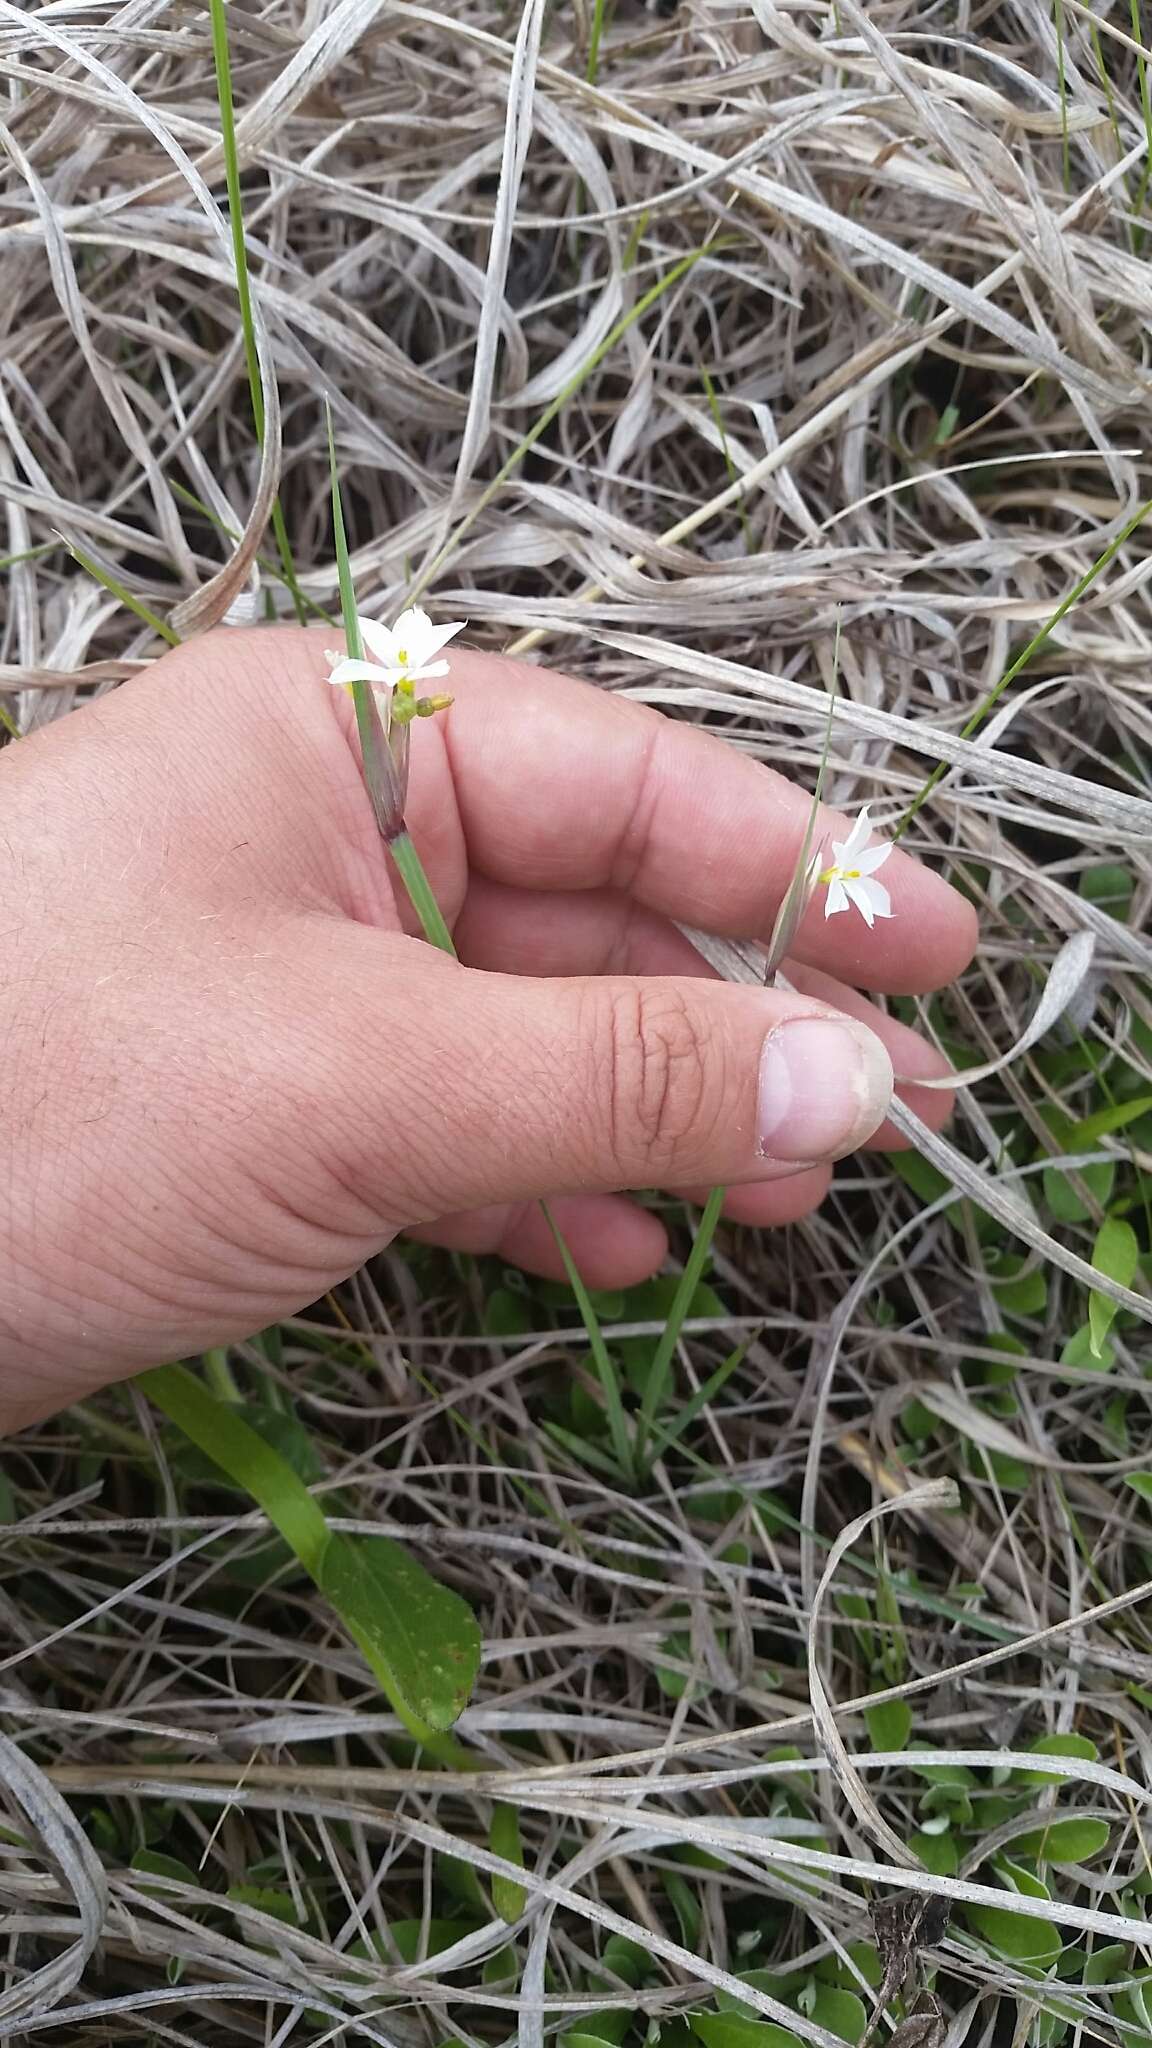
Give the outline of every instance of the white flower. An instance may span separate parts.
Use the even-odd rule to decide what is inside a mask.
[[[391,690],[398,686],[448,675],[448,662],[434,658],[467,622],[436,625],[420,607],[404,610],[392,628],[365,617],[357,619],[364,646],[373,659],[355,659],[328,654],[334,665],[328,679],[332,685],[345,686],[361,680]]]
[[[872,831],[868,808],[865,804],[844,842],[833,842],[834,861],[821,872],[818,880],[829,888],[824,910],[826,918],[851,907],[856,907],[870,929],[876,917],[889,918],[893,915],[888,892],[874,877],[893,849],[888,842],[868,849],[867,843]]]

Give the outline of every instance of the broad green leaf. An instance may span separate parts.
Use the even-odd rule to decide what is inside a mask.
[[[619,2048],[635,2016],[626,2008],[605,2008],[585,2015],[559,2037],[567,2048]]]
[[[1152,1503],[1152,1471],[1131,1472],[1124,1476],[1125,1482],[1145,1500]]]
[[[896,1699],[865,1708],[865,1719],[872,1749],[877,1752],[893,1752],[906,1748],[913,1726],[913,1714],[911,1706],[906,1700]]]
[[[1120,1219],[1108,1217],[1097,1234],[1091,1261],[1094,1268],[1122,1286],[1131,1287],[1139,1266],[1139,1244],[1132,1226]],[[1117,1312],[1117,1303],[1094,1291],[1089,1296],[1088,1308],[1092,1350],[1099,1356],[1106,1336]]]
[[[485,1923],[468,1919],[432,1918],[426,1922],[417,1917],[390,1921],[387,1934],[373,1930],[366,1941],[363,1936],[349,1944],[348,1954],[361,1958],[376,1958],[387,1964],[393,1963],[392,1944],[406,1966],[415,1963],[422,1953],[430,1957],[443,1952]]]
[[[1144,1094],[1120,1103],[1110,1105],[1082,1119],[1071,1126],[1068,1135],[1068,1151],[1086,1150],[1101,1137],[1126,1128],[1152,1111],[1152,1094]]]
[[[685,1878],[675,1871],[670,1871],[663,1874],[662,1884],[675,1913],[679,1928],[682,1945],[691,1950],[695,1949],[699,1937],[702,1920],[702,1909],[695,1891]]]
[[[1050,1897],[1049,1887],[1036,1871],[1006,1855],[1000,1855],[995,1859],[994,1868],[1008,1888],[1030,1898],[1047,1901]]]
[[[247,1884],[238,1884],[228,1888],[227,1899],[234,1904],[247,1906],[292,1927],[300,1926],[300,1917],[294,1900],[289,1892]]]
[[[928,1871],[937,1876],[955,1876],[959,1866],[958,1850],[950,1830],[946,1829],[934,1834],[923,1831],[916,1831],[909,1837],[909,1847],[918,1857]]]
[[[521,1868],[525,1867],[518,1810],[506,1802],[497,1802],[493,1808],[489,1832],[489,1847],[492,1853]],[[515,1923],[524,1912],[527,1894],[524,1885],[502,1875],[493,1875],[491,1879],[492,1898],[496,1913],[509,1924]]]
[[[338,1611],[392,1700],[402,1702],[409,1712],[437,1733],[450,1729],[468,1701],[479,1665],[481,1636],[474,1613],[456,1593],[438,1583],[402,1546],[386,1537],[354,1538],[332,1533],[325,1548],[317,1582]]]
[[[822,1979],[846,1989],[855,1989],[861,1979],[873,1989],[878,1988],[883,1978],[883,1967],[875,1943],[859,1941],[845,1944],[845,1954],[855,1967],[850,1971],[847,1962],[833,1951],[814,1964],[814,1973]]]
[[[1102,1818],[1073,1816],[1054,1820],[1045,1827],[1016,1838],[1012,1846],[1017,1854],[1036,1857],[1041,1862],[1066,1863],[1080,1863],[1088,1861],[1107,1846],[1111,1831],[1108,1822]]]
[[[1110,912],[1123,921],[1134,890],[1135,876],[1131,868],[1119,863],[1102,863],[1083,869],[1077,885],[1079,894],[1084,899],[1109,908]]]
[[[1094,1349],[1092,1328],[1088,1323],[1080,1326],[1064,1344],[1060,1353],[1060,1363],[1078,1370],[1094,1370],[1098,1372],[1110,1370],[1115,1361],[1115,1352],[1108,1342],[1101,1343],[1099,1349]]]
[[[969,1926],[995,1950],[1013,1960],[1051,1964],[1061,1952],[1062,1940],[1057,1927],[1045,1919],[1014,1913],[1006,1909],[966,1903],[960,1909]]]
[[[480,1638],[475,1616],[459,1596],[438,1584],[408,1552],[388,1538],[352,1539],[334,1534],[302,1480],[278,1451],[184,1367],[168,1365],[142,1375],[142,1384],[151,1399],[194,1443],[255,1499],[335,1608],[372,1666],[394,1707],[419,1740],[447,1729],[465,1704],[479,1666]]]
[[[1090,1738],[1073,1731],[1042,1735],[1030,1745],[1030,1750],[1039,1757],[1051,1756],[1090,1761],[1098,1761],[1098,1747]],[[1060,1775],[1040,1769],[1019,1768],[1013,1771],[1014,1780],[1024,1784],[1039,1785],[1066,1782]]]
[[[483,1334],[491,1336],[517,1336],[531,1329],[533,1324],[528,1302],[523,1295],[506,1288],[496,1288],[487,1296],[482,1321]]]
[[[796,2001],[798,2008],[817,2024],[850,2044],[859,2041],[867,2022],[866,2009],[855,1992],[812,1979],[805,1992]]]
[[[628,1936],[611,1934],[601,1950],[601,1960],[605,1968],[621,1981],[634,1988],[638,1986],[649,1973],[650,1960],[643,1946]]]
[[[995,1261],[989,1260],[990,1281],[997,1301],[1006,1313],[1027,1316],[1041,1314],[1046,1307],[1048,1296],[1048,1276],[1043,1266],[1037,1265],[1028,1270],[1025,1258],[1014,1254],[1001,1254]]]
[[[1107,1986],[1117,1980],[1122,1980],[1131,1974],[1130,1952],[1126,1944],[1116,1942],[1106,1944],[1094,1950],[1084,1961],[1082,1981],[1087,1985]]]
[[[796,2035],[775,2023],[760,2019],[752,2019],[726,2013],[685,2015],[693,2032],[706,2048],[803,2048]]]
[[[1108,1161],[1080,1167],[1074,1177],[1056,1165],[1046,1167],[1042,1177],[1045,1201],[1053,1218],[1060,1222],[1076,1223],[1086,1221],[1093,1213],[1077,1192],[1075,1182],[1079,1181],[1096,1202],[1098,1210],[1106,1206],[1112,1195],[1116,1170],[1114,1162]],[[1083,1143],[1077,1150],[1088,1149]]]
[[[204,1887],[205,1879],[180,1860],[147,1848],[141,1848],[132,1857],[130,1867],[132,1871],[160,1877],[199,1889]]]

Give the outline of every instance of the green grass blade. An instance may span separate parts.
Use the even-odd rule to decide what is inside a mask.
[[[434,1580],[408,1552],[388,1538],[355,1539],[331,1530],[319,1506],[290,1464],[231,1408],[216,1397],[184,1366],[165,1366],[144,1374],[140,1382],[147,1396],[233,1481],[254,1499],[328,1599],[363,1652],[389,1700],[411,1735],[444,1762],[469,1768],[473,1759],[455,1743],[444,1744],[443,1734],[465,1705],[479,1664],[480,1636],[475,1617],[461,1598]]]
[[[1091,586],[1141,524],[1152,515],[1152,500],[1148,500],[1136,511],[1088,570],[1066,595],[1047,620],[986,694],[961,730],[960,738],[967,740],[974,736],[1011,682],[1019,675],[1046,642],[1055,628]],[[950,763],[940,762],[929,776],[895,828],[893,840],[900,838],[949,769]]]
[[[675,1419],[666,1424],[653,1417],[649,1427],[658,1451],[661,1455],[679,1439],[715,1397],[744,1360],[752,1339],[749,1335],[733,1350],[677,1413]]]
[[[673,1356],[694,1295],[701,1278],[711,1244],[721,1214],[726,1189],[718,1186],[710,1192],[663,1331],[653,1357],[643,1395],[637,1433],[637,1460],[642,1458],[646,1439],[667,1388]]]
[[[181,644],[180,637],[171,627],[74,542],[62,537],[74,560],[97,582],[169,645],[173,647]]]
[[[585,77],[588,83],[595,85],[598,73],[599,55],[605,20],[607,0],[593,0],[593,12]]]
[[[489,1847],[492,1853],[519,1867],[524,1868],[524,1855],[518,1810],[506,1802],[498,1802],[493,1809],[489,1833]],[[493,1904],[500,1917],[508,1924],[516,1922],[524,1912],[527,1896],[526,1887],[505,1876],[493,1875],[491,1882]]]
[[[389,841],[389,850],[429,942],[455,959],[456,951],[451,933],[444,919],[425,871],[406,827]]]
[[[260,367],[253,316],[243,217],[225,0],[209,0],[212,44],[238,302],[254,426],[259,443],[263,446],[266,423]],[[292,594],[298,622],[304,625],[307,614],[278,497],[272,506],[272,523],[284,580]]]
[[[408,601],[413,604],[443,567],[480,516],[575,392],[636,321],[641,317],[708,252],[702,247],[692,251],[669,269],[616,323],[540,415],[448,538],[441,549],[410,587]]]
[[[619,1376],[606,1344],[594,1306],[561,1232],[546,1203],[542,1202],[541,1208],[556,1243],[585,1328],[604,1398],[606,1416],[618,1469],[626,1476],[632,1475],[634,1466],[633,1449],[627,1417],[623,1407]]]

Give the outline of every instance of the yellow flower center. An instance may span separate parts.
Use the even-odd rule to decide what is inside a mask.
[[[836,881],[842,881],[860,879],[862,874],[859,870],[845,869],[836,864],[832,864],[821,873],[818,878],[820,884],[826,886]]]
[[[407,650],[403,649],[398,649],[396,658],[399,665],[402,670],[406,670],[409,663],[409,656]]]

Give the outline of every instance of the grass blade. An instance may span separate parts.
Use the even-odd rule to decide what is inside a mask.
[[[355,1539],[333,1531],[306,1486],[284,1458],[184,1366],[164,1366],[143,1374],[140,1384],[157,1407],[259,1505],[344,1622],[372,1668],[393,1707],[413,1737],[444,1762],[470,1768],[470,1755],[442,1736],[465,1704],[479,1664],[480,1636],[475,1617],[462,1599],[433,1579],[408,1552],[388,1538]]]
[[[265,430],[265,407],[253,317],[244,228],[225,0],[209,0],[213,57],[239,310],[254,426],[258,442],[263,445]],[[272,506],[272,525],[285,582],[292,595],[298,623],[307,623],[307,604],[301,590],[278,496]]]
[[[618,1469],[626,1476],[632,1473],[634,1465],[633,1447],[627,1418],[623,1407],[619,1377],[605,1341],[594,1306],[561,1232],[547,1204],[542,1202],[541,1207],[556,1243],[585,1328],[604,1397],[606,1415]]]
[[[718,1186],[710,1192],[663,1331],[652,1360],[642,1400],[637,1432],[637,1462],[642,1459],[645,1443],[669,1380],[672,1359],[695,1292],[701,1278],[711,1244],[721,1214],[726,1189]]]

